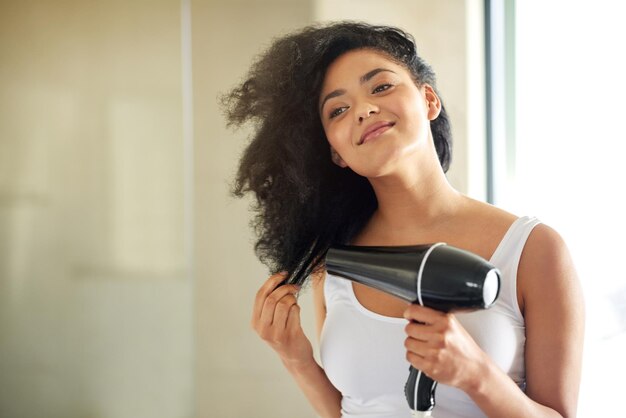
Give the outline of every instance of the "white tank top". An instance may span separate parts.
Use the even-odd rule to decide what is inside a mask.
[[[325,303],[327,312],[321,336],[320,347],[321,362],[329,379],[342,394],[342,417],[410,418],[411,414],[403,392],[408,375],[410,364],[406,361],[404,343],[406,336],[404,328],[407,323],[406,319],[384,316],[370,311],[361,305],[354,294],[351,281],[327,274],[324,286]],[[456,317],[478,344],[502,370],[506,372],[521,388],[525,389],[525,367],[524,363],[525,323],[517,302],[516,280],[519,260],[529,234],[539,221],[532,217],[522,217],[513,222],[489,261],[501,271],[501,286],[498,300],[490,309],[466,313],[457,313]],[[456,388],[441,384],[436,388],[436,406],[432,415],[437,418],[465,418],[486,417],[467,394]]]

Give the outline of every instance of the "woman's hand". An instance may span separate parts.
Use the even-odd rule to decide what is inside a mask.
[[[416,369],[420,370],[433,379],[444,384],[456,387],[467,392],[479,383],[481,372],[489,360],[487,356],[458,321],[453,314],[441,312],[415,304],[407,308],[404,314],[405,318],[411,321],[406,327],[407,338],[404,343],[407,350],[406,358]]]
[[[255,299],[251,323],[252,327],[262,339],[270,345],[278,354],[287,367],[296,367],[306,365],[314,361],[312,345],[302,330],[300,319],[300,310],[296,296],[300,288],[294,285],[284,285],[277,287],[286,277],[286,273],[278,273],[271,276],[259,290]]]

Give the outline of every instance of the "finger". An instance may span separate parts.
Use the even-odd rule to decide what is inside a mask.
[[[299,291],[299,287],[294,285],[283,285],[274,290],[273,292],[268,295],[263,304],[263,305],[259,321],[259,326],[263,327],[272,325],[274,318],[276,307],[281,299],[288,294],[294,294]]]
[[[297,300],[293,293],[289,293],[284,296],[278,301],[275,309],[274,314],[273,320],[271,325],[274,331],[280,333],[284,333],[286,326],[290,310],[293,305],[297,304]]]
[[[404,317],[409,320],[420,322],[427,324],[431,324],[435,322],[445,315],[445,314],[439,311],[423,306],[416,304],[410,304],[404,312]]]
[[[286,324],[286,331],[293,334],[299,330],[301,326],[300,313],[300,307],[297,303],[291,306],[288,316]]]
[[[406,356],[406,360],[414,367],[419,370],[428,375],[431,369],[431,363],[423,357],[410,351],[407,351]]]
[[[429,349],[425,342],[409,337],[405,339],[404,344],[406,350],[422,358],[425,357]]]
[[[253,304],[252,321],[253,325],[259,321],[263,307],[265,301],[269,295],[286,277],[287,273],[285,272],[280,272],[269,277],[263,285],[258,291],[255,297],[254,306]]]
[[[405,327],[405,333],[410,337],[422,341],[429,341],[432,337],[435,332],[432,325],[415,322],[409,322]]]

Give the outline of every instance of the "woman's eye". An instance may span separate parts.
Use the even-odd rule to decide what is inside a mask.
[[[331,119],[337,116],[338,116],[347,110],[347,107],[339,107],[334,109],[330,112],[329,117]]]
[[[392,85],[390,84],[382,84],[377,86],[376,86],[372,92],[373,93],[378,93],[386,90],[392,87]]]

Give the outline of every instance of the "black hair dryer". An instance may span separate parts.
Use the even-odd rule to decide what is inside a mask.
[[[326,268],[329,273],[378,289],[410,302],[446,312],[454,310],[472,310],[489,308],[497,299],[500,285],[500,273],[493,265],[473,253],[440,243],[426,245],[386,247],[344,246],[334,246],[329,249],[326,256]],[[410,366],[409,378],[405,386],[405,394],[414,417],[430,417],[435,404],[435,390],[437,382]]]

